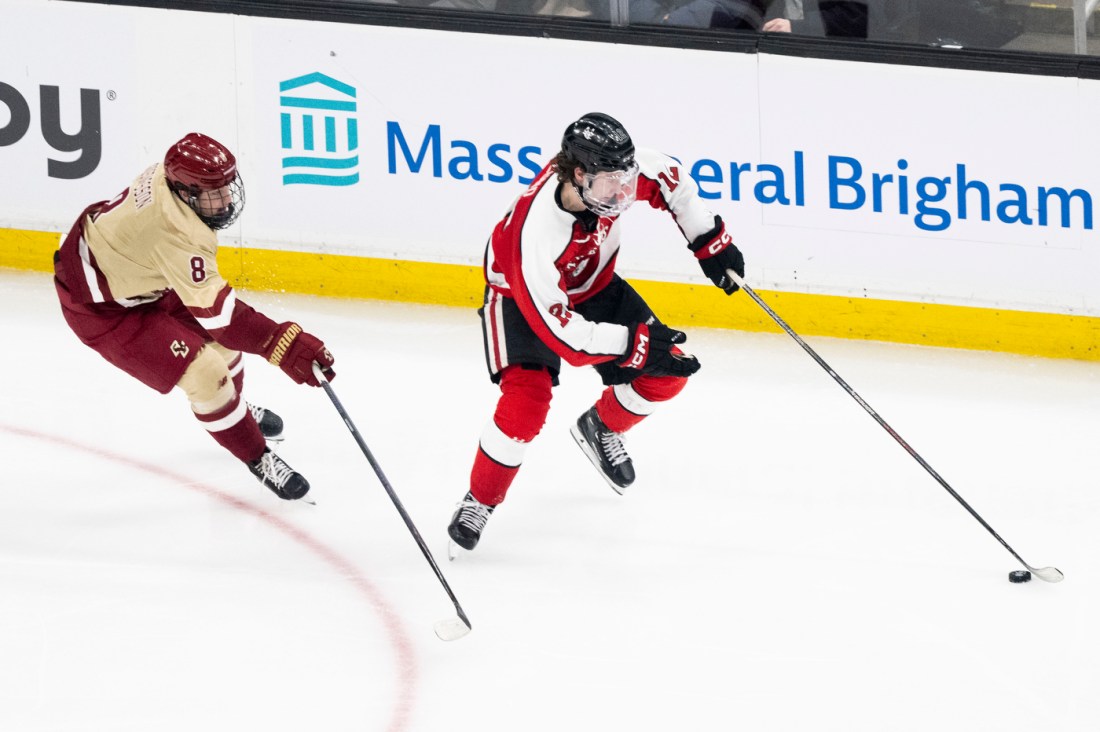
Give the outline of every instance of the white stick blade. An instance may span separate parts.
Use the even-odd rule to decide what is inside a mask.
[[[1060,582],[1065,578],[1062,572],[1056,568],[1052,567],[1048,567],[1044,568],[1031,570],[1034,575],[1047,582],[1054,583]]]
[[[461,638],[470,633],[472,627],[468,625],[460,618],[456,617],[444,619],[435,623],[434,630],[437,636],[444,641],[453,641]]]

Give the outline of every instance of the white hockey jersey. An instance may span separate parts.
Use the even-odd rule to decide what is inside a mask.
[[[628,329],[623,325],[588,321],[572,308],[597,293],[611,281],[620,244],[619,217],[599,217],[587,211],[579,215],[561,208],[557,171],[553,163],[546,166],[494,229],[485,253],[485,280],[496,292],[514,299],[532,329],[546,345],[567,362],[575,366],[606,362],[620,357],[627,351]],[[635,156],[639,167],[637,199],[657,209],[670,212],[688,243],[716,228],[716,218],[699,197],[696,184],[675,159],[652,150],[638,149]]]

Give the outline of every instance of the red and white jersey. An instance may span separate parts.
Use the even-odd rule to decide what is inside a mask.
[[[628,348],[628,328],[623,325],[588,321],[572,308],[597,293],[611,281],[620,244],[619,217],[599,217],[588,211],[576,214],[561,208],[557,170],[552,163],[546,166],[494,229],[486,250],[484,270],[487,283],[497,292],[514,299],[531,328],[548,347],[573,366],[606,362],[622,356]],[[704,205],[694,181],[673,158],[652,150],[636,149],[638,168],[637,200],[670,213],[688,242],[716,228],[715,215]]]
[[[162,164],[156,164],[143,171],[129,187],[113,199],[95,204],[86,209],[79,223],[82,234],[73,246],[63,246],[60,252],[60,263],[65,273],[65,284],[75,301],[86,304],[111,303],[131,307],[158,300],[167,290],[174,290],[184,304],[206,330],[216,334],[229,325],[236,306],[235,292],[218,271],[216,257],[218,245],[215,233],[168,187]]]

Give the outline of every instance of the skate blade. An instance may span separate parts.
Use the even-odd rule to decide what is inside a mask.
[[[466,552],[466,550],[461,547],[455,542],[453,540],[449,540],[447,550],[449,561],[453,562],[460,553]]]

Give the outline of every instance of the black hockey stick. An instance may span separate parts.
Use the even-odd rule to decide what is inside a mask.
[[[315,376],[327,394],[376,474],[435,574],[453,603],[458,617],[437,621],[434,626],[435,633],[441,640],[450,641],[458,639],[469,633],[472,627],[470,622],[409,515],[346,411],[342,405],[318,364],[314,362],[312,369]]]
[[[953,497],[1011,554],[1027,569],[1044,581],[1055,583],[1064,580],[1063,572],[1053,567],[1035,568],[1025,562],[969,504],[857,393],[784,321],[751,289],[735,271],[727,268],[726,273],[737,284],[790,336],[884,429]]]

